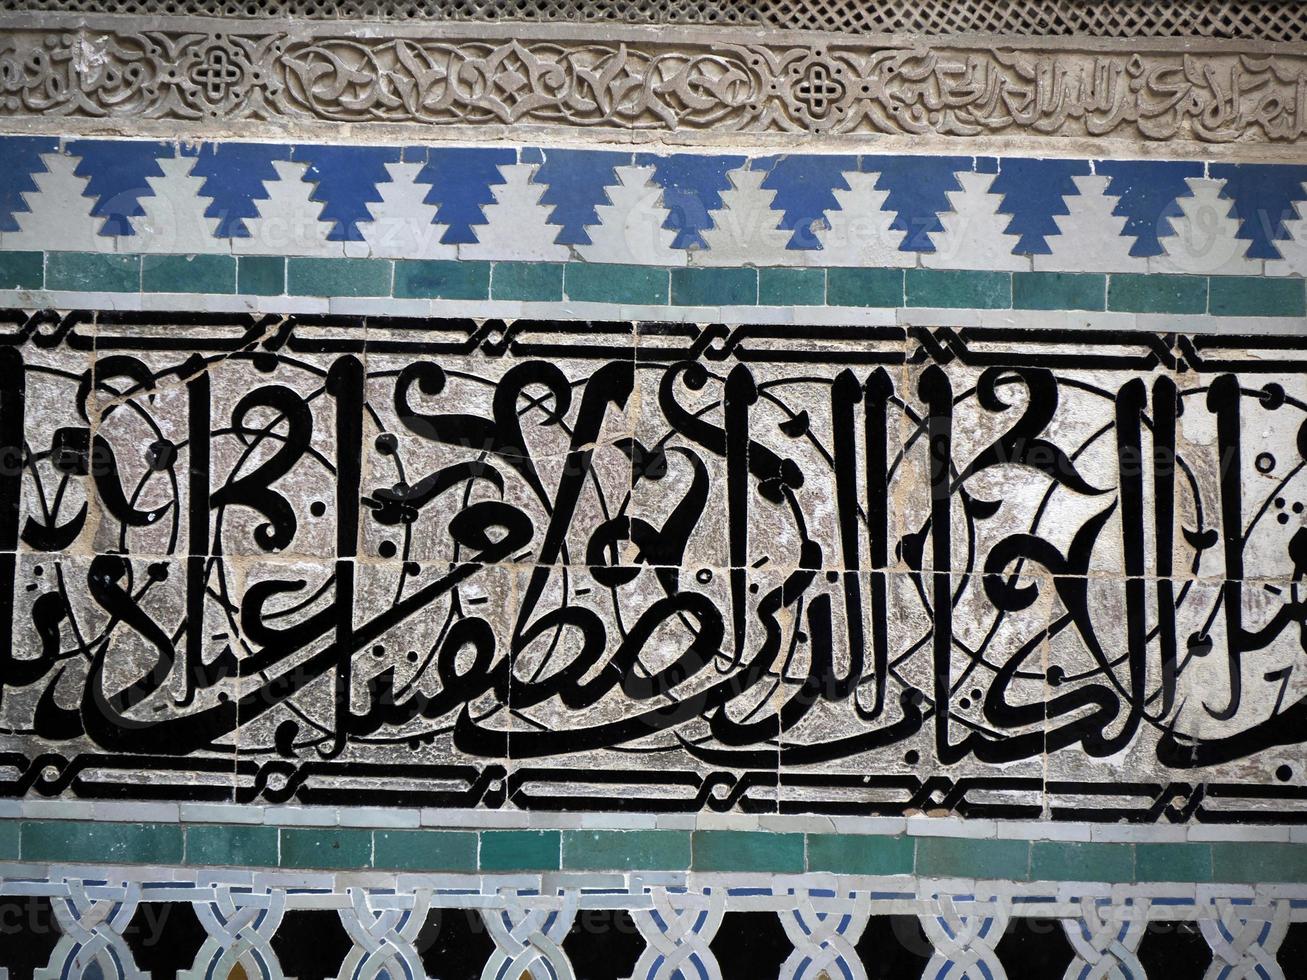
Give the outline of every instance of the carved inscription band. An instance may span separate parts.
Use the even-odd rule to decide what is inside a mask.
[[[87,120],[265,121],[496,127],[527,124],[574,130],[664,133],[993,136],[1083,137],[1157,141],[1297,143],[1307,130],[1307,59],[1294,51],[1211,47],[1182,51],[1155,41],[1126,52],[1088,43],[1083,50],[1031,42],[1018,48],[900,41],[732,43],[732,35],[628,31],[629,40],[608,40],[579,29],[518,38],[509,27],[414,29],[325,24],[281,30],[258,24],[179,19],[176,30],[143,29],[129,18],[50,20],[60,26],[32,29],[30,15],[0,19],[0,118],[55,116]]]

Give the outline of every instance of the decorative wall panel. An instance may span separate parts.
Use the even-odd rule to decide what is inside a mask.
[[[1307,122],[1303,101],[1304,57],[1294,45],[1231,47],[1143,42],[1129,50],[1091,45],[956,40],[933,44],[890,36],[868,41],[831,37],[760,40],[756,33],[682,33],[574,29],[544,37],[529,29],[448,26],[435,35],[423,28],[337,24],[280,28],[261,21],[179,20],[166,27],[144,19],[71,18],[34,29],[29,18],[10,15],[0,46],[0,116],[18,119],[52,114],[68,120],[170,120],[185,123],[324,124],[484,127],[530,124],[572,132],[762,134],[1001,136],[1114,138],[1131,141],[1301,142]]]
[[[552,29],[108,20],[15,22],[0,43],[0,644],[0,970],[9,976],[556,980],[725,978],[1295,977],[1307,956],[1307,178],[1302,51],[1268,46],[952,43]]]

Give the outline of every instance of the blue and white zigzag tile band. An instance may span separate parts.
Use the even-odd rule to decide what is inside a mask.
[[[412,147],[225,142],[192,144],[146,141],[0,137],[0,249],[8,250],[605,262],[666,266],[821,266],[1266,276],[1307,276],[1307,165],[841,154],[772,156],[464,146]]]

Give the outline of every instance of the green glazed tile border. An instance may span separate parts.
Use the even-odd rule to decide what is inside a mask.
[[[186,863],[194,865],[276,867],[279,862],[279,833],[276,827],[258,826],[197,825],[185,828]]]
[[[137,292],[141,290],[141,256],[99,253],[47,252],[46,257],[45,287],[49,289],[82,291]]]
[[[1156,844],[1141,843],[1135,845],[1135,872],[1137,881],[1151,881],[1209,882],[1213,880],[1212,845],[1205,843],[1178,843]]]
[[[915,851],[915,839],[908,837],[873,837],[861,835],[829,834],[816,834],[807,836],[807,870],[853,874],[880,875],[910,874],[914,871]]]
[[[1304,280],[1293,278],[1213,277],[1209,282],[1209,313],[1216,315],[1249,316],[1302,316],[1307,314],[1307,294],[1304,290]]]
[[[330,828],[299,828],[280,830],[280,867],[339,870],[372,867],[373,832],[366,830],[349,830]]]
[[[394,293],[395,298],[417,298],[471,300],[489,299],[491,268],[491,262],[441,260],[399,260],[395,262]]]
[[[44,281],[44,253],[25,251],[0,251],[0,288],[13,289],[17,288],[36,289],[42,288]]]
[[[237,293],[245,295],[283,295],[286,291],[286,259],[276,256],[240,256],[237,261]]]
[[[549,830],[536,831],[522,830],[506,830],[502,831],[482,831],[480,846],[480,869],[486,871],[543,870],[559,870],[561,863],[561,832]]]
[[[562,867],[567,870],[640,870],[659,871],[688,870],[691,865],[691,833],[678,831],[591,831],[565,831],[562,843]]]
[[[236,291],[237,259],[228,255],[144,255],[142,259],[142,292],[231,294]]]
[[[758,304],[766,306],[820,306],[826,304],[826,270],[817,268],[768,268],[759,269]]]
[[[731,305],[755,305],[758,300],[758,271],[752,268],[678,268],[671,271],[671,297],[673,305],[684,306],[704,306],[717,307]]]
[[[23,861],[119,863],[180,863],[184,854],[183,828],[177,824],[62,821],[30,821],[20,824],[19,857]]]
[[[421,871],[431,870],[465,872],[475,872],[478,865],[478,835],[470,831],[442,831],[396,830],[374,832],[374,868]]]
[[[923,269],[908,269],[905,275],[907,307],[965,308],[972,309],[1009,309],[1012,305],[1012,273]]]
[[[390,296],[392,289],[393,263],[388,260],[357,258],[292,258],[287,259],[287,289],[290,294],[328,297],[341,296],[355,297],[374,296]]]
[[[1108,294],[1108,311],[1150,313],[1201,314],[1206,312],[1208,301],[1208,281],[1205,277],[1174,275],[1114,274],[1109,277]]]
[[[607,302],[648,305],[666,305],[669,297],[669,271],[660,267],[616,264],[604,265],[569,262],[565,270],[564,294],[567,299],[576,301]]]
[[[894,308],[906,305],[903,269],[831,268],[827,272],[827,305],[836,306]]]
[[[805,865],[805,835],[794,833],[774,833],[722,830],[718,831],[698,831],[693,833],[693,870],[708,871],[803,872]]]
[[[1031,880],[1063,881],[1082,881],[1090,879],[1112,883],[1127,883],[1135,880],[1134,847],[1127,843],[1058,842],[1038,841],[1031,845],[1030,874]]]
[[[1107,276],[1095,274],[1036,272],[1015,272],[1013,276],[1013,308],[1024,310],[1069,310],[1102,311],[1106,308]]]
[[[0,860],[48,863],[143,864],[334,870],[371,869],[418,872],[689,871],[776,873],[813,872],[1029,881],[1250,883],[1307,882],[1307,844],[1250,842],[1122,843],[742,830],[565,830],[386,829],[54,820],[0,820]]]
[[[1213,881],[1258,884],[1274,882],[1307,882],[1307,845],[1254,842],[1221,842],[1212,844],[1212,861]]]
[[[558,264],[519,262],[493,263],[490,280],[490,299],[520,301],[561,301],[563,294],[563,266]]]
[[[989,878],[1018,881],[1029,880],[1029,842],[1016,840],[972,839],[933,837],[917,838],[915,871],[918,875],[933,877]]]
[[[929,269],[745,267],[735,268],[667,267],[592,263],[495,262],[444,260],[201,255],[192,256],[0,251],[0,289],[45,289],[93,292],[178,292],[243,295],[547,302],[577,301],[619,305],[712,307],[743,306],[1050,310],[1287,318],[1307,316],[1307,286],[1302,278],[978,271]]]

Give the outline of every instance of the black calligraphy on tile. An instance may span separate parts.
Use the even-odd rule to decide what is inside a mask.
[[[0,340],[0,626],[0,778],[8,794],[547,808],[994,815],[1108,819],[1295,819],[1302,800],[1301,743],[1307,718],[1306,341],[1129,334],[597,323],[13,313]]]

